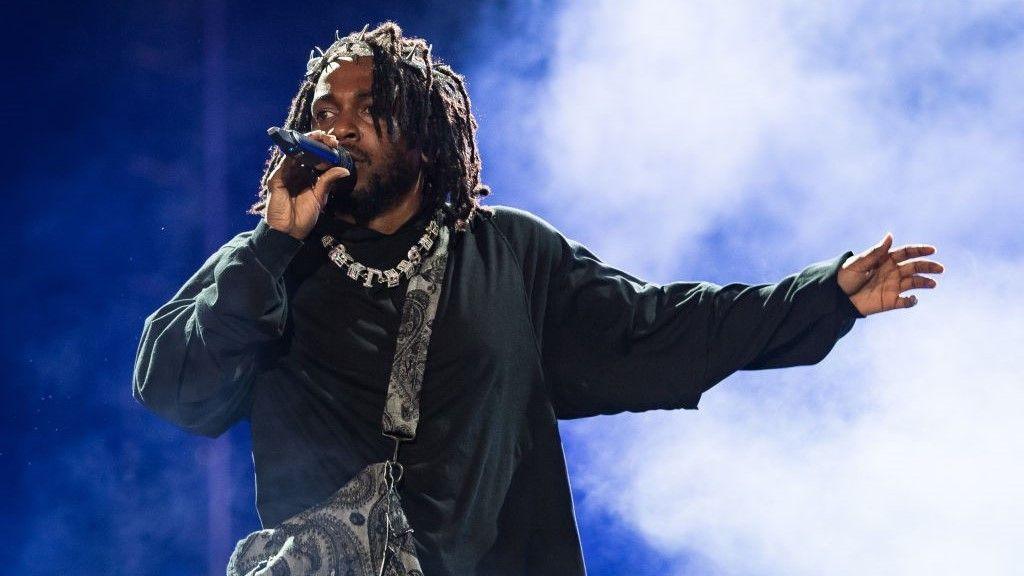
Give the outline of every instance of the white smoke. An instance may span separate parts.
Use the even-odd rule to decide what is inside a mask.
[[[918,306],[861,319],[825,360],[816,366],[736,374],[704,395],[700,410],[619,415],[565,423],[573,485],[587,491],[586,505],[611,511],[667,556],[680,558],[677,574],[1018,574],[1014,543],[1024,540],[1024,381],[1013,361],[1024,345],[1024,311],[1018,294],[1024,266],[1020,227],[1024,219],[1024,4],[1014,2],[640,2],[603,1],[563,7],[550,24],[556,40],[544,75],[527,78],[500,69],[469,74],[479,99],[509,103],[488,111],[483,127],[501,130],[502,157],[485,156],[485,164],[532,166],[541,175],[519,193],[531,209],[614,265],[652,281],[684,279],[757,283],[775,281],[811,262],[866,249],[892,230],[895,244],[928,243],[938,247],[932,258],[947,267],[935,290],[916,290]]]

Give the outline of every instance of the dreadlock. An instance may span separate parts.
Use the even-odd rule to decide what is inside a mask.
[[[284,127],[305,133],[311,130],[310,102],[319,75],[336,53],[352,42],[363,42],[372,49],[373,71],[371,112],[377,136],[381,137],[381,123],[386,124],[388,135],[392,136],[396,128],[406,137],[410,148],[417,147],[424,151],[428,160],[424,169],[424,201],[431,209],[443,208],[457,231],[465,231],[477,210],[493,213],[491,208],[480,205],[480,198],[490,194],[490,188],[480,182],[481,163],[476,142],[477,122],[472,112],[464,78],[448,65],[431,56],[432,47],[421,38],[403,37],[401,28],[393,21],[386,21],[368,32],[368,25],[360,32],[341,38],[335,33],[336,41],[316,59],[312,53],[306,77],[292,101]],[[259,200],[249,208],[248,214],[263,215],[269,199],[268,180],[285,157],[275,145],[270,151],[260,183]]]

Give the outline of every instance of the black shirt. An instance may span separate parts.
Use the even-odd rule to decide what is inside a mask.
[[[481,574],[585,574],[557,420],[653,409],[696,409],[702,393],[735,371],[816,364],[861,316],[836,283],[838,268],[853,252],[811,265],[777,283],[753,285],[682,281],[657,286],[610,266],[535,215],[516,208],[493,205],[494,214],[479,212],[466,232],[452,232],[447,268],[427,357],[417,438],[402,445],[398,460],[406,467],[399,489],[426,576]],[[407,279],[396,288],[362,286],[328,260],[319,236],[330,232],[362,263],[384,270],[397,264],[422,233],[431,214],[423,210],[390,236],[324,216],[304,242],[270,228],[263,219],[253,230],[240,233],[213,254],[172,299],[147,318],[138,351],[133,386],[135,397],[161,416],[194,433],[217,437],[241,418],[250,420],[257,486],[257,507],[264,527],[271,527],[330,496],[366,465],[389,457],[392,443],[381,434],[381,418]]]

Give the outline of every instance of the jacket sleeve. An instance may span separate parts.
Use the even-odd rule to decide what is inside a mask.
[[[146,318],[134,365],[133,394],[138,401],[162,417],[190,432],[213,437],[218,436],[247,414],[251,385],[263,351],[282,335],[287,318],[287,303],[283,275],[290,261],[304,243],[270,227],[262,219],[255,229],[238,235],[214,253],[171,299]]]
[[[564,419],[655,409],[696,409],[702,393],[736,371],[818,364],[852,327],[856,318],[863,318],[836,282],[839,268],[854,252],[812,264],[774,284],[729,283],[723,286],[704,281],[680,281],[662,285],[646,282],[603,262],[582,244],[566,238],[552,228],[553,261],[542,337],[545,374],[558,418]]]

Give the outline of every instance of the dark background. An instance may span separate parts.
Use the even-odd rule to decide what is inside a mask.
[[[501,64],[510,76],[529,76],[545,69],[546,15],[559,8],[553,3],[475,5],[467,2],[278,3],[213,0],[208,2],[40,3],[6,10],[3,119],[8,146],[3,157],[3,267],[12,272],[4,284],[0,456],[3,488],[0,492],[0,572],[7,574],[222,574],[233,542],[257,528],[248,430],[244,423],[215,441],[188,435],[148,413],[130,396],[133,361],[145,317],[168,299],[218,245],[258,222],[244,212],[254,200],[268,147],[265,128],[282,123],[313,45],[328,46],[339,28],[342,34],[389,19],[433,44],[434,52],[466,76],[478,118],[485,179],[496,191],[488,202],[532,208],[521,181],[524,167],[500,150],[506,134],[488,125],[488,111],[515,103],[473,97],[473,71]],[[577,511],[589,571],[593,574],[656,574],[668,564],[612,518]],[[535,50],[511,55],[501,49],[505,38],[535,38]],[[578,509],[588,495],[574,491]],[[571,474],[574,447],[566,444]]]

